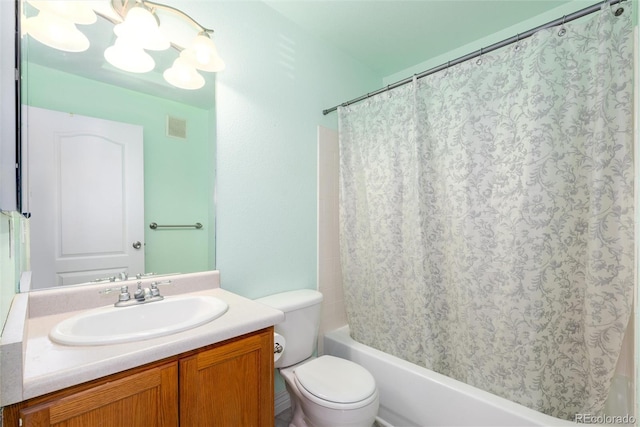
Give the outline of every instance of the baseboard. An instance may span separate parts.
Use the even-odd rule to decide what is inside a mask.
[[[277,415],[291,407],[290,397],[286,390],[283,390],[275,394],[275,400],[274,398],[275,408],[275,414]]]

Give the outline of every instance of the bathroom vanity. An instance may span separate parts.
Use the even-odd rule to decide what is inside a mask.
[[[267,426],[272,424],[274,419],[273,386],[273,328],[268,328],[193,351],[36,398],[5,408],[4,418],[5,426],[44,426],[67,425],[90,426],[102,425],[109,426],[145,427],[152,426]]]
[[[9,398],[15,400],[3,409],[4,426],[85,426],[94,425],[117,426],[268,426],[274,423],[273,376],[273,326],[284,318],[284,313],[219,288],[217,272],[188,274],[171,279],[174,283],[166,293],[213,296],[226,302],[230,306],[224,315],[206,324],[184,331],[161,337],[117,344],[90,346],[67,346],[53,343],[47,333],[55,324],[87,308],[75,308],[76,301],[91,299],[93,306],[99,306],[105,299],[88,298],[98,289],[82,289],[83,295],[73,297],[70,289],[55,290],[50,296],[34,292],[28,306],[24,334],[22,366],[16,366],[21,372],[21,384],[15,384],[9,389],[3,384],[3,406]]]

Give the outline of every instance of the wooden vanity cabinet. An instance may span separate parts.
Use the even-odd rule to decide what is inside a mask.
[[[273,375],[274,370],[273,353],[273,332],[253,336],[180,359],[180,426],[189,426],[225,427],[232,426],[251,427],[274,426],[274,412]]]
[[[47,426],[66,427],[157,427],[274,426],[273,363],[273,327],[262,330],[123,372],[9,406],[4,408],[3,419],[5,427],[43,427]]]
[[[173,363],[132,374],[126,377],[44,403],[26,407],[19,412],[23,426],[122,426],[141,427],[158,426],[169,427],[178,426],[177,363]]]

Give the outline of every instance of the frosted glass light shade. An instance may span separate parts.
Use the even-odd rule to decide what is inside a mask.
[[[50,47],[60,50],[70,52],[81,52],[87,50],[90,45],[88,38],[80,31],[79,31],[74,23],[55,14],[42,10],[35,17],[27,18],[24,22],[25,29],[28,34],[38,41]]]
[[[173,63],[172,67],[164,71],[163,75],[164,79],[172,85],[182,89],[193,90],[198,89],[204,86],[205,82],[204,78],[191,66],[182,58],[178,57]]]
[[[164,50],[170,48],[170,43],[160,31],[156,19],[150,11],[142,7],[133,7],[127,14],[124,22],[119,24],[114,27],[114,33],[120,38],[127,39],[128,43],[133,43],[145,49],[152,50]]]
[[[197,35],[190,46],[182,51],[180,56],[192,66],[202,71],[215,72],[221,71],[225,68],[225,64],[218,54],[217,49],[213,41],[207,35]]]
[[[77,24],[82,24],[87,25],[95,23],[97,19],[97,16],[93,10],[85,1],[42,0],[29,0],[29,3],[40,11],[51,13]]]
[[[113,66],[123,70],[135,73],[144,73],[150,71],[155,67],[155,63],[152,57],[148,54],[140,47],[129,43],[125,40],[119,37],[118,37],[114,45],[106,49],[104,53],[105,59]]]

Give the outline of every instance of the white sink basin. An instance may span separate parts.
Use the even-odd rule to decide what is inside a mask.
[[[189,296],[185,297],[166,297],[164,300],[126,307],[118,307],[110,306],[89,310],[64,320],[59,323],[50,331],[49,336],[52,341],[61,344],[74,346],[114,344],[142,340],[171,334],[187,330],[207,323],[223,315],[228,310],[228,305],[218,298],[206,296]]]

